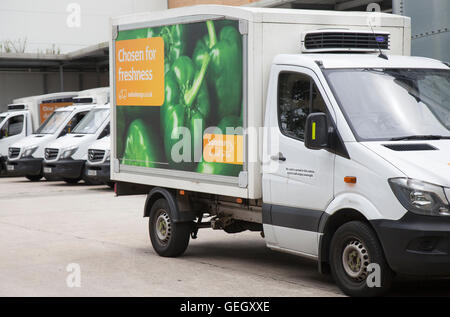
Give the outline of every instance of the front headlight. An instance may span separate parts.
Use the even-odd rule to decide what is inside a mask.
[[[105,161],[110,161],[110,152],[111,151],[107,150],[105,152]]]
[[[443,187],[413,179],[405,178],[394,178],[389,179],[389,183],[395,195],[402,205],[408,210],[417,214],[432,216],[450,216],[450,206]]]
[[[60,159],[64,159],[69,158],[78,150],[78,147],[70,147],[72,148],[68,148],[62,151],[62,153],[60,157]]]
[[[33,146],[25,148],[22,154],[23,159],[24,158],[29,157],[31,157],[33,153],[37,150],[38,146]]]

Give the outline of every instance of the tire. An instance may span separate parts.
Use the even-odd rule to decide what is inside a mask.
[[[173,223],[169,205],[166,199],[162,198],[156,201],[151,208],[149,220],[149,234],[152,245],[157,254],[164,257],[176,257],[182,255],[185,251],[187,249],[193,225],[193,222],[187,222]]]
[[[106,185],[112,189],[114,189],[115,185],[115,182],[107,182]]]
[[[346,295],[358,297],[367,297],[380,296],[386,293],[391,287],[394,274],[387,263],[380,243],[373,229],[368,225],[359,221],[351,221],[341,226],[335,233],[332,239],[329,254],[331,273],[336,283],[339,287]],[[368,272],[367,266],[372,263],[379,264],[379,284],[374,287],[368,287],[369,282],[374,282],[374,276],[370,275],[376,271]],[[369,276],[370,281],[367,281]]]
[[[79,179],[75,179],[66,178],[62,179],[68,184],[76,184],[81,180]]]
[[[91,180],[89,179],[85,178],[83,179],[86,185],[98,185],[102,184],[102,183]]]
[[[34,182],[36,182],[40,180],[43,176],[44,175],[27,175],[26,178],[31,181]]]

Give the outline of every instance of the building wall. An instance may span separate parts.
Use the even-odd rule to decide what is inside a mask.
[[[0,72],[0,112],[7,110],[7,104],[11,104],[13,100],[18,98],[49,93],[60,92],[60,81],[58,73],[50,73],[46,75],[46,79],[44,79],[44,74],[40,73],[12,72]],[[64,91],[76,91],[93,88],[101,87],[105,87],[109,85],[109,78],[107,73],[83,73],[80,80],[79,73],[66,73],[64,75]]]
[[[210,4],[231,5],[237,5],[235,6],[247,4],[252,2],[256,2],[258,0],[168,0],[168,7],[171,8],[196,5],[203,4]]]
[[[145,11],[162,10],[167,9],[167,0],[75,0],[38,0],[0,0],[0,45],[9,39],[14,42],[27,39],[26,52],[44,51],[55,45],[55,50],[59,49],[64,53],[83,48],[87,46],[107,41],[109,37],[109,18],[115,16]],[[76,13],[78,7],[80,14]],[[80,19],[76,20],[78,15]]]

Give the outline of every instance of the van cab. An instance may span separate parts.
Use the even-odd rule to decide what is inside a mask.
[[[417,57],[338,54],[304,54],[300,55],[280,55],[275,58],[271,70],[265,116],[266,132],[264,146],[267,165],[263,174],[263,228],[268,247],[317,259],[320,265],[330,267],[336,282],[346,293],[352,295],[373,294],[380,290],[367,288],[365,281],[376,263],[381,272],[382,289],[389,288],[393,272],[401,274],[429,276],[433,275],[450,276],[450,71],[448,66],[439,61]]]
[[[107,185],[113,187],[114,183],[110,178],[110,136],[108,135],[96,141],[88,147],[88,156],[86,164],[85,173],[84,177],[94,182],[102,183]]]
[[[32,132],[32,128],[31,124],[24,124],[27,122],[31,123],[30,115],[28,111],[25,110],[25,106],[21,106],[20,108],[17,108],[13,105],[8,105],[8,112],[0,113],[0,172],[5,171],[5,165],[7,158],[7,153],[9,146]]]
[[[74,92],[64,92],[62,93],[55,93],[43,95],[20,98],[13,100],[13,103],[8,105],[8,111],[0,114],[0,173],[6,172],[6,163],[9,147],[13,144],[36,131],[41,123],[57,108],[73,104],[72,98],[77,94]]]
[[[88,147],[96,140],[101,139],[109,135],[110,131],[109,123],[110,109],[109,103],[105,105],[96,105],[89,112],[70,133],[47,144],[45,150],[43,170],[44,176],[48,179],[61,179],[69,183],[76,183],[82,179],[84,175],[85,164],[88,158]],[[93,183],[89,179],[85,179],[85,183]]]

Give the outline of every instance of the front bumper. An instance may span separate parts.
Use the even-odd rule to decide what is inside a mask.
[[[26,176],[35,176],[42,175],[42,168],[43,158],[36,158],[30,157],[28,158],[21,158],[17,160],[7,160],[6,164],[7,174],[9,176],[19,176],[17,177]]]
[[[74,160],[70,159],[68,160],[62,160],[54,162],[49,163],[45,162],[43,165],[43,170],[44,176],[48,179],[54,180],[61,179],[81,179],[83,175],[83,169],[85,164],[85,160]]]
[[[418,276],[450,276],[450,217],[443,217],[423,216],[408,212],[404,217],[397,221],[389,220],[375,220],[371,222],[379,237],[385,253],[386,259],[392,269],[397,273]]]
[[[86,164],[84,174],[84,179],[86,179],[90,180],[95,183],[102,183],[106,184],[110,182],[111,182],[110,177],[110,163],[109,161],[104,163],[98,164],[90,164],[88,161]]]

